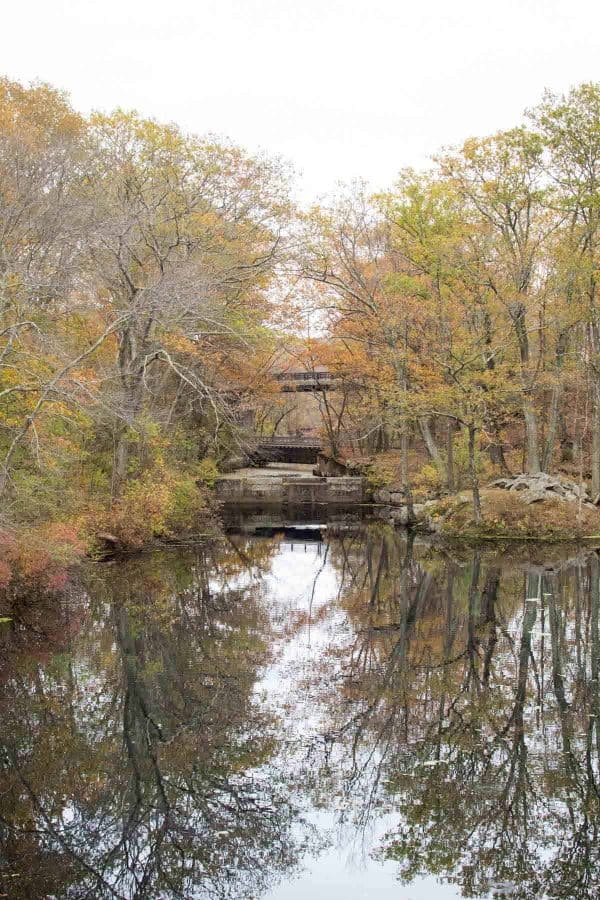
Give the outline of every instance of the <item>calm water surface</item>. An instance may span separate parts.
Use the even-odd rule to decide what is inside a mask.
[[[375,523],[348,531],[317,529],[258,536],[238,533],[216,546],[91,566],[60,596],[33,597],[14,593],[1,600],[0,614],[13,617],[0,631],[0,898],[207,898],[439,900],[461,897],[590,898],[600,897],[600,688],[600,566],[595,552],[527,550],[527,554],[481,551],[441,552]]]

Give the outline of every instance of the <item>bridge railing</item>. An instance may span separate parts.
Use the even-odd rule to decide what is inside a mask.
[[[272,448],[300,448],[321,449],[322,445],[322,438],[301,435],[299,436],[287,436],[263,438],[259,438],[259,447]]]
[[[275,379],[282,382],[297,382],[301,383],[306,382],[326,382],[334,380],[335,376],[329,372],[316,372],[296,371],[294,372],[284,372],[275,374]]]

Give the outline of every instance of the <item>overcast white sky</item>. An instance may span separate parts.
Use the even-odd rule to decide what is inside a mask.
[[[402,166],[421,166],[440,146],[516,124],[524,108],[537,102],[545,86],[560,92],[583,80],[600,80],[600,0],[272,0],[20,0],[2,5],[2,73],[21,80],[43,79],[69,91],[75,106],[83,111],[121,106],[181,125],[185,130],[224,134],[251,150],[264,149],[288,158],[301,174],[301,194],[308,199],[332,188],[336,181],[365,176],[376,188],[389,184]]]

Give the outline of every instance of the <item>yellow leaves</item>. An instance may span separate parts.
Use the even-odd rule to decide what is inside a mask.
[[[40,83],[27,87],[6,78],[0,78],[0,130],[5,134],[12,134],[25,141],[32,147],[47,140],[50,134],[72,137],[79,135],[84,127],[83,119],[71,107],[66,94],[53,88],[47,84]]]
[[[162,343],[169,352],[187,354],[197,354],[199,350],[198,342],[184,335],[180,334],[166,333],[162,339]]]
[[[158,465],[128,483],[122,496],[114,505],[107,518],[106,527],[119,538],[125,546],[138,547],[157,537],[167,537],[197,527],[199,517],[205,514],[206,508],[204,493],[192,476],[175,472],[164,465]]]
[[[1,389],[7,388],[24,383],[23,382],[23,375],[16,366],[5,366],[0,369]]]

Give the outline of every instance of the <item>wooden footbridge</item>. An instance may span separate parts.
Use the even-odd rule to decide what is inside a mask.
[[[271,461],[295,463],[316,463],[318,454],[322,449],[322,439],[314,435],[287,435],[259,439],[257,450],[259,455]]]
[[[281,385],[282,392],[301,391],[299,392],[331,390],[335,388],[337,377],[333,373],[324,370],[316,371],[297,370],[276,373],[274,377]]]

